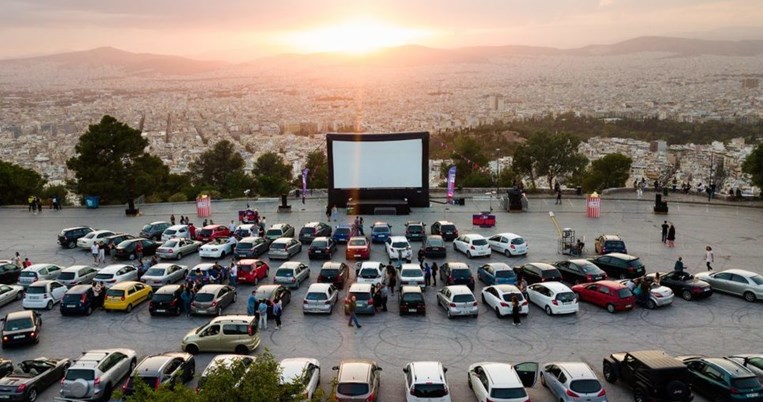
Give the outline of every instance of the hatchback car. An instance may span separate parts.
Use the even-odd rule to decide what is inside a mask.
[[[350,278],[350,269],[344,262],[329,262],[331,261],[324,263],[318,275],[317,283],[330,283],[335,285],[339,289],[343,289]]]
[[[593,402],[608,402],[606,392],[593,370],[586,363],[580,362],[555,362],[545,364],[541,371],[541,383],[554,395],[555,399],[561,402],[575,402],[583,400]]]
[[[331,259],[331,257],[337,248],[336,243],[332,238],[328,237],[315,237],[312,241],[308,249],[308,258],[312,260],[313,259]]]
[[[545,311],[547,315],[566,314],[573,314],[578,312],[579,307],[575,293],[568,287],[560,282],[543,282],[528,286],[527,290],[528,300]]]
[[[294,238],[295,232],[294,227],[286,223],[278,223],[271,226],[265,233],[265,237],[268,241],[272,242],[280,238]]]
[[[164,242],[173,238],[193,240],[191,238],[189,226],[184,224],[182,225],[175,225],[171,226],[164,230],[160,240]]]
[[[390,262],[397,259],[401,257],[407,262],[411,262],[412,257],[413,255],[411,247],[406,237],[402,236],[389,236],[385,241],[385,251],[389,258]]]
[[[349,305],[352,297],[355,296],[356,300],[356,314],[375,314],[375,308],[373,302],[373,296],[371,284],[365,284],[355,283],[350,286],[344,302],[344,308],[345,315],[349,315]]]
[[[299,241],[305,244],[310,244],[315,238],[322,237],[332,237],[332,230],[331,226],[325,223],[315,221],[317,222],[308,222],[300,229],[299,234]]]
[[[352,230],[351,225],[347,224],[340,224],[342,225],[337,225],[331,237],[338,243],[347,243],[351,236]]]
[[[212,277],[211,272],[215,264],[213,263],[200,263],[193,267],[188,273],[184,281],[191,282],[198,282],[204,285],[211,283]]]
[[[184,289],[181,285],[175,284],[171,284],[163,286],[155,291],[149,303],[149,311],[150,315],[172,315],[179,316],[182,311],[182,302],[181,295]]]
[[[450,391],[447,381],[446,376],[447,369],[440,362],[432,361],[419,361],[409,363],[402,369],[405,374],[406,397],[406,401],[410,402],[427,401],[451,402]]]
[[[171,226],[171,223],[164,221],[156,221],[144,225],[139,234],[139,237],[158,241],[161,239],[163,232]]]
[[[85,265],[75,265],[67,268],[63,269],[57,279],[61,283],[68,287],[83,284],[91,284],[98,272],[97,268]]]
[[[649,298],[645,300],[641,297],[637,297],[637,303],[641,306],[651,309],[672,304],[674,297],[673,291],[668,287],[660,285],[653,281],[649,281],[649,287],[650,291]],[[624,280],[619,280],[618,282],[630,287],[629,285],[636,286],[629,283],[631,280],[626,279]]]
[[[14,285],[0,285],[0,306],[3,306],[17,300],[21,300],[24,296],[24,289],[22,286]]]
[[[509,257],[519,255],[526,255],[528,252],[528,244],[522,236],[512,233],[501,233],[490,237],[487,240],[491,250]]]
[[[134,391],[135,385],[134,381],[139,380],[153,390],[157,389],[163,385],[171,389],[178,385],[189,382],[194,377],[195,371],[195,358],[190,353],[168,352],[163,354],[147,356],[136,366],[122,389],[125,395],[132,395]]]
[[[578,295],[578,299],[582,301],[586,301],[598,306],[606,308],[608,312],[612,313],[632,309],[635,303],[635,297],[628,287],[617,282],[605,280],[588,284],[573,285],[572,290]]]
[[[364,283],[374,285],[381,284],[384,280],[384,274],[385,266],[381,263],[377,261],[367,261],[365,262],[358,262],[355,264],[356,280],[357,283]]]
[[[340,365],[331,368],[338,372],[335,382],[334,394],[339,402],[366,401],[374,401],[379,399],[380,381],[380,372],[382,368],[378,366],[376,362],[368,359],[347,359],[341,361]]]
[[[426,290],[426,286],[425,282],[424,273],[418,264],[409,264],[407,263],[402,265],[399,274],[399,287],[407,285],[413,285],[418,286],[422,288],[422,290]]]
[[[181,349],[189,353],[194,354],[201,352],[233,352],[243,355],[255,350],[260,344],[260,338],[257,332],[257,322],[255,316],[239,315],[227,315],[214,318],[205,324],[188,332],[184,337],[181,343]]]
[[[291,296],[291,291],[283,285],[260,285],[255,291],[254,295],[256,299],[255,308],[257,312],[257,308],[261,300],[264,300],[268,306],[267,311],[268,318],[270,319],[274,318],[272,307],[275,300],[279,300],[281,303],[283,308],[290,304]]]
[[[196,232],[196,239],[205,243],[213,241],[216,239],[226,239],[232,236],[229,228],[224,225],[218,225],[208,225],[204,227]]]
[[[228,255],[232,255],[234,253],[234,249],[238,242],[233,236],[226,238],[215,238],[206,244],[199,246],[199,256],[203,258],[208,258],[221,259]]]
[[[320,313],[331,314],[338,299],[338,290],[333,284],[325,283],[313,283],[308,289],[303,300],[303,313]]]
[[[131,312],[133,308],[143,302],[152,298],[152,291],[151,287],[139,282],[133,281],[124,281],[116,284],[106,291],[103,307],[105,311],[123,311],[127,313]]]
[[[319,387],[321,370],[319,361],[311,358],[288,358],[280,361],[279,366],[281,370],[281,375],[280,384],[290,384],[300,380],[303,387],[299,395],[293,395],[295,399],[302,397],[308,400],[312,400],[313,396]]]
[[[607,273],[608,278],[617,279],[624,279],[628,278],[633,279],[643,276],[646,272],[644,266],[638,257],[633,256],[621,253],[614,252],[608,254],[588,259],[593,263]]]
[[[458,232],[457,228],[455,224],[449,221],[438,221],[433,223],[430,227],[430,233],[433,235],[440,235],[446,241],[452,241],[458,237]]]
[[[688,272],[680,271],[674,271],[667,273],[663,272],[655,273],[651,273],[646,276],[648,279],[653,280],[656,278],[656,274],[660,274],[660,281],[661,285],[668,287],[677,295],[688,301],[691,300],[703,299],[711,296],[713,292],[712,287],[706,282],[696,278]]]
[[[77,246],[80,248],[89,250],[93,244],[99,244],[109,237],[115,234],[113,231],[107,230],[95,230],[82,237],[77,240]]]
[[[587,260],[583,259],[573,259],[573,260],[557,262],[553,265],[557,268],[561,275],[563,280],[568,283],[574,284],[594,282],[607,279],[607,274],[594,264]]]
[[[63,247],[71,249],[77,247],[77,240],[84,236],[93,231],[91,227],[77,226],[79,227],[64,228],[58,235],[57,239],[59,244]]]
[[[61,382],[61,387],[59,393],[62,398],[90,401],[105,400],[110,400],[114,388],[133,371],[137,363],[137,356],[135,351],[130,349],[116,349],[89,350],[77,359],[67,371],[64,378]]]
[[[516,274],[511,267],[504,263],[489,263],[481,266],[477,269],[477,275],[480,280],[487,285],[500,284],[516,284],[517,280]]]
[[[360,236],[352,236],[347,242],[346,251],[345,256],[347,260],[358,259],[366,259],[366,260],[370,258],[370,243],[366,237]]]
[[[2,329],[2,348],[32,343],[37,344],[39,341],[40,330],[42,326],[42,320],[39,313],[35,311],[20,311],[8,313],[4,318]]]
[[[560,272],[552,265],[544,263],[528,263],[521,266],[513,268],[516,275],[526,280],[528,284],[539,283],[537,282],[560,281],[562,280]]]
[[[122,264],[114,264],[105,267],[98,271],[94,279],[94,282],[99,282],[107,288],[109,288],[117,283],[128,281],[138,281],[138,269],[134,266]]]
[[[479,362],[469,366],[467,374],[468,384],[473,391],[478,401],[511,402],[525,402],[529,400],[525,387],[533,387],[537,377],[538,365],[533,362],[522,363],[514,365],[498,362]]]
[[[210,362],[201,373],[196,388],[196,392],[200,394],[204,389],[204,387],[211,374],[219,370],[228,370],[241,376],[247,375],[248,372],[254,368],[253,364],[256,360],[256,356],[250,356],[238,354],[219,354],[214,356]],[[238,379],[236,385],[242,380]]]
[[[371,241],[374,243],[379,243],[386,242],[391,235],[391,228],[392,226],[385,222],[376,222],[370,225],[371,233]]]
[[[276,271],[274,276],[273,283],[278,284],[283,284],[284,286],[291,287],[295,289],[299,287],[301,283],[309,279],[310,271],[308,267],[304,264],[296,261],[294,262],[287,262],[282,264]]]
[[[513,298],[516,297],[520,308],[520,315],[528,316],[529,310],[529,306],[528,302],[516,286],[512,285],[492,285],[484,288],[481,293],[482,303],[487,307],[495,312],[497,317],[501,318],[512,314],[513,306]]]
[[[203,286],[195,295],[191,304],[191,314],[198,315],[212,315],[221,316],[224,309],[236,301],[237,295],[235,289],[227,285],[211,284]]]
[[[417,314],[426,315],[426,304],[420,286],[403,286],[398,293],[399,309],[399,315],[410,314]]]
[[[19,277],[22,269],[14,263],[10,261],[5,260],[0,262],[0,284],[5,284],[10,285],[18,283]]]
[[[485,256],[489,257],[491,254],[491,249],[486,239],[482,235],[476,234],[466,234],[458,237],[453,241],[454,250],[461,252],[470,258],[481,256]]]
[[[474,290],[475,284],[475,280],[470,268],[467,264],[459,262],[449,262],[442,265],[439,270],[440,276],[445,285],[466,285],[470,290]]]
[[[596,254],[606,254],[615,252],[618,253],[627,254],[627,250],[624,242],[619,235],[611,235],[603,234],[596,238],[594,243],[594,247]]]
[[[705,272],[697,274],[695,278],[708,282],[714,290],[735,295],[742,296],[747,302],[754,302],[763,298],[763,276],[750,271],[738,269],[730,269],[725,271],[715,272]]]
[[[43,280],[56,280],[62,271],[62,267],[52,264],[35,264],[23,269],[20,273],[20,275],[17,283],[25,288],[36,281]]]
[[[437,235],[431,235],[426,237],[423,248],[424,248],[424,254],[426,258],[446,258],[447,254],[447,250],[445,246],[445,242],[441,236]]]
[[[198,252],[202,244],[200,241],[183,238],[173,238],[165,241],[161,246],[157,248],[156,253],[157,256],[163,259],[174,259],[179,260],[188,255]]]
[[[39,309],[43,308],[50,310],[63,299],[64,295],[67,291],[67,287],[58,281],[50,280],[43,280],[34,283],[27,287],[22,303],[23,307],[29,309]]]
[[[160,263],[150,267],[143,275],[140,280],[142,282],[153,288],[157,288],[184,280],[188,272],[188,266],[169,263]]]
[[[257,224],[239,224],[235,229],[232,234],[237,240],[241,240],[248,237],[258,237],[259,225]]]
[[[236,257],[241,259],[246,258],[256,258],[268,251],[269,245],[266,239],[258,237],[247,237],[240,239],[234,248],[234,254]]]
[[[755,374],[740,364],[727,359],[691,356],[693,357],[677,357],[688,367],[690,375],[689,380],[693,390],[711,400],[718,401],[750,401],[759,402],[763,401],[763,386]]]
[[[405,225],[406,229],[405,232],[405,237],[410,241],[423,241],[426,236],[425,227],[425,223],[418,221],[408,221]]]
[[[302,244],[298,240],[291,238],[278,238],[271,243],[269,248],[268,255],[268,259],[289,259],[293,256],[300,253],[302,249]]]
[[[256,285],[261,281],[267,278],[269,274],[269,265],[265,262],[261,260],[251,259],[243,259],[238,261],[237,266],[237,281],[241,283],[250,283]]]
[[[111,248],[112,243],[115,249],[121,242],[136,238],[132,235],[127,233],[119,233],[105,238],[104,242],[107,247]]]
[[[103,299],[95,294],[93,287],[89,285],[76,285],[66,291],[60,305],[60,312],[62,315],[77,314],[81,314],[90,315],[96,308],[101,307],[103,303]]]
[[[118,259],[126,259],[133,260],[137,258],[137,243],[140,242],[142,246],[142,250],[143,256],[151,256],[155,254],[157,249],[161,246],[161,243],[143,238],[136,238],[123,241],[117,245],[114,256]]]
[[[50,386],[59,382],[64,375],[66,370],[71,364],[70,359],[50,359],[43,357],[30,360],[25,360],[18,364],[16,368],[7,376],[0,378],[0,400],[22,401],[35,402],[38,398],[40,393]]]
[[[471,316],[476,318],[478,315],[478,304],[473,294],[469,288],[463,285],[444,286],[437,294],[437,300],[439,305],[445,309],[449,319],[458,316]]]

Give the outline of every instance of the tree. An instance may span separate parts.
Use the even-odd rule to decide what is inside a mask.
[[[165,180],[169,173],[168,169],[159,158],[145,152],[148,142],[137,129],[132,128],[111,116],[105,115],[98,124],[90,125],[88,129],[80,138],[75,148],[76,155],[67,161],[67,167],[74,172],[75,178],[69,182],[69,187],[76,193],[82,195],[100,195],[101,203],[108,204],[127,202],[134,209],[133,200],[143,194],[153,194]]]
[[[528,140],[517,149],[514,155],[514,162],[513,166],[518,173],[529,176],[534,188],[536,184],[536,178],[543,177],[547,179],[548,188],[553,189],[553,182],[554,178],[575,174],[580,172],[588,163],[587,158],[577,151],[580,140],[568,134],[563,133],[551,134],[547,132],[537,132],[529,136]]]
[[[760,188],[763,188],[763,144],[759,144],[745,160],[742,165],[742,172],[752,175],[752,183]]]
[[[592,162],[591,166],[585,173],[582,180],[582,186],[586,192],[597,191],[601,191],[602,189],[625,186],[627,180],[630,175],[630,170],[632,159],[622,154],[615,153],[606,155],[600,159]]]
[[[255,163],[252,173],[255,177],[254,184],[257,194],[267,196],[276,196],[288,193],[292,179],[292,167],[284,161],[281,156],[273,152],[269,152],[260,156]]]
[[[16,164],[0,161],[0,187],[3,189],[0,193],[0,204],[27,204],[28,197],[39,195],[45,182],[41,175],[32,170],[24,168]]]
[[[308,188],[328,188],[328,162],[325,153],[321,150],[316,150],[311,152],[307,156],[305,167],[309,169],[307,184]],[[301,171],[300,174],[300,182],[299,186],[301,187]]]
[[[480,143],[471,136],[464,135],[456,138],[454,144],[454,148],[450,156],[456,167],[456,184],[461,187],[493,187],[495,183],[493,177],[488,173],[480,169],[486,166],[489,160],[487,156],[483,153]],[[441,167],[441,176],[446,177],[449,169],[452,165],[443,164]]]
[[[235,145],[226,139],[215,144],[213,148],[206,151],[195,161],[189,165],[191,179],[196,186],[215,189],[225,196],[241,196],[244,190],[248,189],[251,185],[251,180],[247,180],[243,175],[245,162],[241,156],[235,149]]]

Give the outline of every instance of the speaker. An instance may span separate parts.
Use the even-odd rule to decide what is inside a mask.
[[[662,202],[662,194],[656,194],[655,197],[655,206],[661,206]]]

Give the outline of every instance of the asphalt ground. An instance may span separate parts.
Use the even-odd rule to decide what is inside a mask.
[[[533,304],[522,326],[512,327],[510,319],[499,319],[480,303],[480,317],[448,320],[444,311],[436,306],[434,289],[426,291],[428,309],[426,317],[401,316],[392,297],[389,312],[359,317],[362,329],[349,328],[341,308],[336,308],[332,316],[302,315],[300,304],[308,286],[304,284],[291,294],[293,302],[284,309],[282,330],[264,329],[260,349],[269,349],[278,359],[290,357],[314,357],[322,363],[322,385],[327,392],[334,374],[330,368],[346,358],[372,358],[383,368],[380,398],[385,401],[405,400],[403,365],[412,360],[440,360],[446,367],[453,401],[475,401],[465,379],[468,365],[482,361],[522,362],[585,361],[601,376],[601,359],[612,352],[661,348],[674,355],[699,354],[714,356],[763,351],[763,309],[760,303],[747,303],[743,299],[718,293],[706,300],[687,302],[677,297],[671,306],[653,310],[640,309],[616,314],[583,302],[577,315],[548,317]],[[763,210],[738,206],[671,203],[669,215],[653,215],[650,201],[602,199],[601,218],[586,218],[583,199],[564,199],[562,205],[554,205],[554,199],[532,199],[527,213],[497,212],[497,227],[489,228],[472,227],[471,215],[496,206],[495,200],[467,200],[467,206],[434,205],[430,208],[417,209],[409,216],[364,216],[367,226],[377,219],[391,223],[394,234],[402,234],[406,220],[422,220],[428,225],[441,218],[455,222],[461,233],[473,232],[488,235],[500,232],[514,232],[526,237],[530,248],[529,256],[509,258],[495,254],[488,261],[521,264],[527,262],[554,262],[564,257],[557,253],[557,234],[547,212],[554,211],[561,227],[572,227],[585,241],[590,256],[594,237],[603,233],[622,235],[630,253],[642,258],[648,271],[671,270],[678,256],[682,256],[689,272],[704,271],[704,247],[712,244],[716,258],[715,269],[743,268],[761,273]],[[146,302],[128,314],[97,311],[90,317],[62,317],[57,309],[42,312],[43,328],[39,345],[1,351],[2,356],[17,361],[43,356],[77,358],[84,350],[124,346],[136,350],[139,357],[169,351],[179,351],[181,339],[187,331],[205,323],[208,318],[150,317]],[[58,212],[46,209],[38,216],[17,208],[0,208],[0,258],[10,258],[16,250],[35,263],[48,262],[66,266],[92,263],[89,251],[61,249],[55,242],[61,228],[84,225],[136,234],[146,222],[169,219],[169,214],[193,216],[192,221],[200,226],[193,204],[141,205],[142,217],[126,218],[121,207],[103,207],[99,209],[68,208]],[[306,221],[325,220],[325,200],[311,199],[304,205],[292,200],[293,212],[277,214],[275,200],[252,201],[251,205],[267,217],[268,225],[285,221],[299,229]],[[220,224],[228,224],[245,202],[213,202],[211,219]],[[667,218],[677,229],[676,248],[666,248],[660,241],[660,224]],[[610,401],[632,401],[632,393],[621,385],[605,384]],[[224,313],[246,313],[246,298],[253,286],[239,286],[239,300]],[[473,271],[487,259],[470,260],[449,248],[446,261],[468,261]],[[552,395],[538,384],[528,391],[533,401],[552,401]],[[308,261],[306,248],[295,258],[310,265],[312,283],[323,261]],[[387,261],[382,244],[372,248],[372,260]],[[197,356],[197,374],[211,361],[211,353]],[[40,401],[48,401],[59,394],[57,384],[42,393]],[[0,308],[0,315],[22,309],[20,301]],[[181,263],[190,267],[200,262],[198,255],[184,257]],[[345,252],[342,245],[333,260],[342,260]],[[352,218],[340,212],[340,222],[350,222]],[[484,284],[478,282],[475,292],[477,298]]]

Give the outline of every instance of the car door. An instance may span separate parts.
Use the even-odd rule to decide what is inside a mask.
[[[480,402],[486,401],[489,395],[489,382],[481,366],[476,366],[473,370],[469,372],[471,386],[476,398]]]
[[[449,302],[448,303],[449,296],[449,292],[448,288],[444,287],[438,292],[437,297],[437,301],[440,306],[445,308],[447,311],[448,307],[447,305]]]
[[[51,294],[54,300],[54,302],[60,302],[62,299],[67,290],[66,286],[65,286],[58,282],[51,282],[50,287],[51,285]]]
[[[542,373],[543,379],[547,387],[552,393],[556,397],[562,397],[565,393],[564,387],[563,383],[560,383],[560,376],[564,376],[561,369],[557,366],[552,364],[548,366],[544,369]]]
[[[500,297],[498,294],[497,290],[494,288],[489,288],[485,290],[483,294],[488,305],[491,309],[495,309],[496,306],[500,304]]]
[[[119,352],[114,352],[111,357],[113,360],[112,369],[113,367],[114,377],[113,377],[115,384],[122,378],[129,374],[130,361],[127,356]]]
[[[709,281],[713,288],[724,291],[731,292],[733,287],[732,280],[732,274],[727,272],[721,272],[710,276],[710,281]]]
[[[738,295],[741,295],[751,286],[747,278],[736,274],[732,274],[730,282],[728,286],[728,292]]]
[[[320,378],[320,371],[317,366],[309,362],[305,370],[305,387],[311,395],[317,389]]]
[[[525,388],[530,388],[534,386],[536,382],[538,376],[539,370],[539,363],[535,362],[523,362],[518,364],[513,365],[513,368]]]

